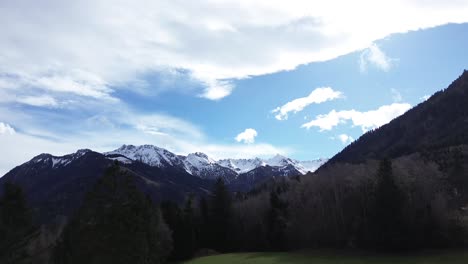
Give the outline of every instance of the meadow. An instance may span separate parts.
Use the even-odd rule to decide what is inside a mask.
[[[266,253],[262,252],[254,253],[240,253],[224,254],[197,258],[189,261],[183,262],[183,264],[274,264],[463,264],[468,263],[468,251],[456,251],[454,252],[436,252],[412,254],[394,255],[382,255],[355,253],[317,252],[294,252]]]

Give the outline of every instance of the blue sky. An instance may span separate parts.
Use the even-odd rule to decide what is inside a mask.
[[[455,1],[442,4],[424,1],[401,1],[376,5],[369,1],[360,1],[354,6],[348,6],[349,14],[335,9],[333,3],[320,5],[297,1],[285,6],[280,2],[246,1],[200,1],[197,5],[174,1],[143,1],[140,6],[104,1],[93,2],[81,1],[68,5],[51,0],[40,6],[32,6],[23,1],[1,2],[0,7],[0,140],[1,149],[0,175],[40,153],[67,154],[83,147],[105,152],[125,144],[154,144],[180,154],[202,151],[214,158],[268,156],[278,153],[302,160],[332,156],[367,130],[378,127],[423,101],[424,97],[446,87],[468,67],[468,23],[468,4],[463,1]],[[362,12],[362,6],[374,12]]]

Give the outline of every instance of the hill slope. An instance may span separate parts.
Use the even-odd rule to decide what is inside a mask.
[[[385,125],[373,131],[369,131],[329,160],[328,164],[339,162],[349,162],[353,163],[362,162],[368,159],[372,159],[393,158],[419,151],[425,151],[444,147],[464,144],[468,144],[468,71],[465,70],[461,76],[445,89],[436,93],[426,101],[414,107],[404,114]]]

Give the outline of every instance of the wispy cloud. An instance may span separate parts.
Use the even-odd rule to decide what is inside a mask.
[[[179,118],[163,114],[153,114],[149,115],[144,115],[129,117],[132,118],[128,121],[124,119],[119,122],[127,122],[135,128],[147,134],[154,135],[170,135],[174,137],[197,140],[203,139],[204,135],[201,129],[189,122]]]
[[[284,120],[288,119],[288,113],[291,112],[296,113],[302,111],[306,107],[312,104],[318,104],[339,98],[343,96],[342,92],[333,90],[331,87],[320,87],[313,90],[308,96],[300,98],[295,99],[287,103],[280,107],[275,108],[271,113],[277,113],[274,117],[278,120]]]
[[[33,106],[44,107],[56,107],[59,105],[57,101],[52,97],[47,95],[42,95],[44,96],[32,96],[18,97],[16,101],[20,103],[29,105]]]
[[[370,65],[374,66],[384,71],[389,71],[392,66],[392,63],[396,60],[389,57],[374,43],[371,46],[366,49],[361,53],[359,63],[361,73],[362,72],[366,72],[368,68],[369,64]]]
[[[401,115],[411,108],[411,105],[406,103],[394,103],[392,104],[382,106],[375,110],[362,112],[354,110],[346,110],[340,111],[332,110],[327,114],[319,115],[313,120],[302,125],[301,127],[308,129],[314,127],[318,127],[321,131],[330,130],[339,125],[339,124],[343,124],[350,120],[352,121],[352,125],[361,127],[362,131],[366,131],[375,128],[379,127],[389,122],[396,117]]]
[[[238,134],[235,138],[236,141],[238,142],[242,142],[246,143],[251,144],[255,142],[255,138],[258,134],[256,130],[251,128],[247,128],[242,132]]]

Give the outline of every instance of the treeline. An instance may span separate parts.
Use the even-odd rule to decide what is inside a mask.
[[[322,171],[320,175],[307,175],[302,177],[284,178],[265,188],[248,194],[233,194],[231,199],[221,181],[217,182],[214,195],[202,200],[189,199],[183,208],[171,203],[163,204],[162,211],[169,226],[174,232],[174,250],[172,256],[174,260],[191,257],[202,249],[207,248],[221,252],[244,251],[274,251],[293,250],[305,248],[350,248],[383,251],[402,251],[434,248],[463,247],[467,238],[465,207],[468,201],[468,176],[465,170],[463,153],[455,147],[445,159],[449,164],[443,171],[436,163],[425,160],[418,154],[394,160],[385,159],[379,162],[373,161],[358,165],[344,164]]]
[[[377,162],[369,162],[357,165],[347,164],[337,164],[331,168],[322,170],[318,175],[310,175],[280,183],[275,191],[266,191],[238,202],[238,214],[237,230],[247,230],[244,234],[236,232],[242,239],[240,245],[248,246],[248,250],[256,250],[255,245],[262,245],[264,249],[281,250],[308,248],[354,248],[384,251],[395,251],[464,246],[466,238],[466,210],[468,187],[468,176],[464,167],[465,161],[460,150],[454,149],[449,153],[453,158],[446,158],[452,164],[443,172],[437,164],[423,159],[417,154],[392,161],[387,159]],[[284,239],[281,244],[275,246],[271,237],[273,232]],[[254,236],[249,236],[250,230],[257,230]],[[253,212],[258,212],[269,217],[263,218]],[[271,214],[271,210],[276,210],[277,214]],[[268,229],[269,225],[277,228]]]
[[[391,160],[371,161],[361,164],[336,164],[332,167],[321,170],[319,174],[310,174],[300,177],[282,178],[249,193],[230,193],[221,179],[217,180],[210,195],[203,197],[189,196],[184,204],[180,205],[169,201],[156,205],[135,187],[134,174],[116,165],[111,167],[87,195],[81,207],[68,222],[53,247],[50,259],[53,263],[159,263],[184,260],[195,256],[226,252],[247,251],[278,251],[317,248],[352,248],[385,251],[396,251],[464,246],[466,238],[466,205],[468,201],[468,177],[465,166],[466,162],[464,152],[456,147],[444,154],[443,163],[435,163],[418,154]],[[37,263],[31,255],[19,245],[27,245],[29,237],[37,231],[21,190],[14,185],[6,184],[4,197],[0,198],[0,263]]]

